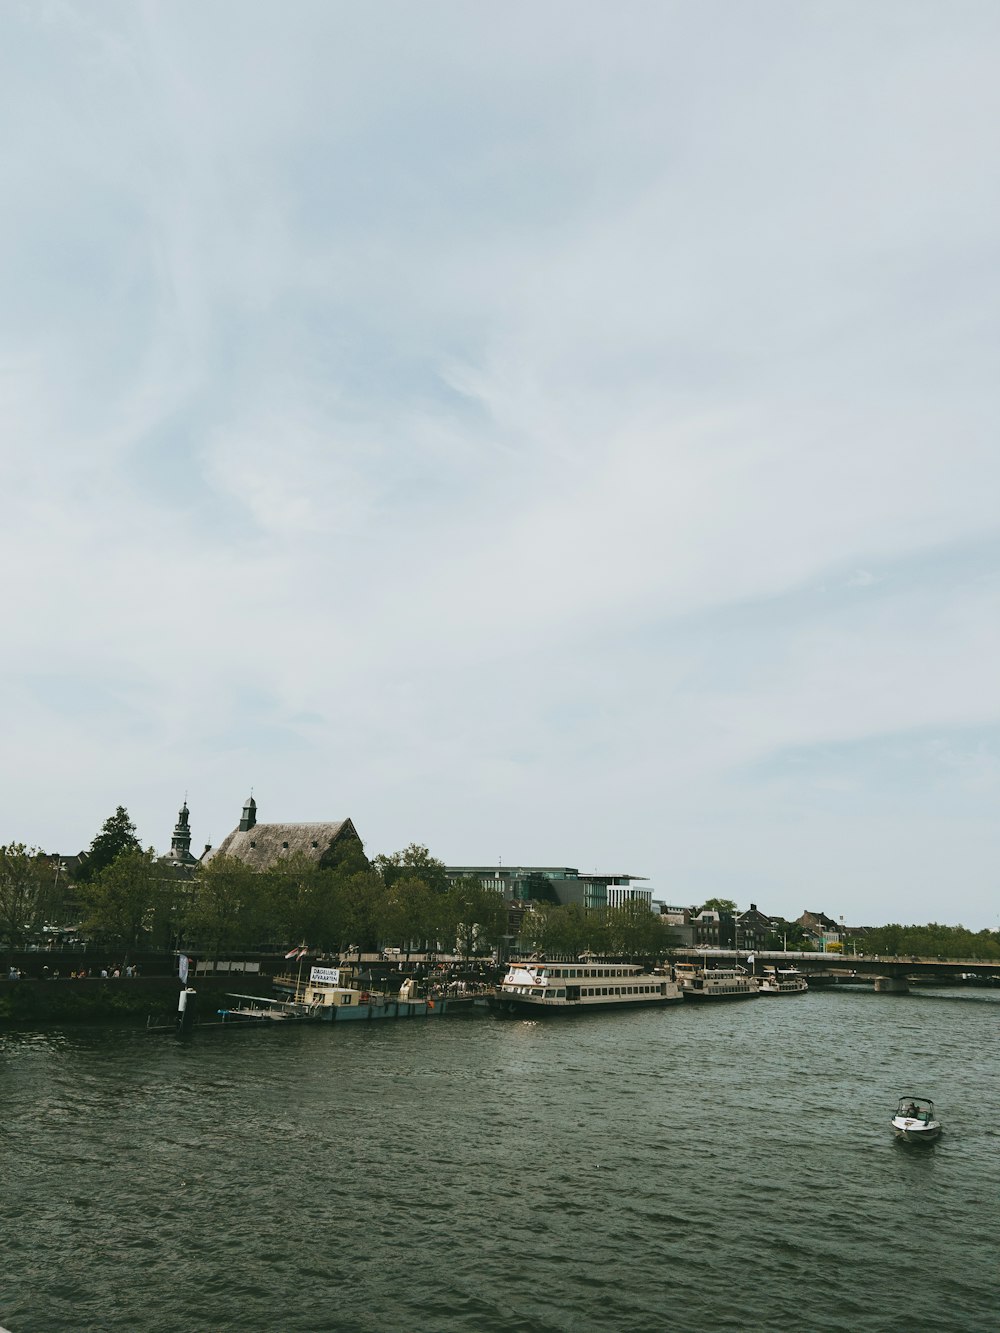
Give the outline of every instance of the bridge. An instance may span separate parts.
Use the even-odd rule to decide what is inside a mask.
[[[958,984],[974,979],[982,983],[1000,985],[1000,960],[964,960],[902,956],[772,951],[753,950],[754,966],[773,964],[778,967],[795,967],[808,981],[819,985],[871,981],[876,991],[884,993],[906,993],[912,981],[941,985]],[[747,966],[748,952],[744,950],[702,948],[672,951],[671,959],[709,966]]]

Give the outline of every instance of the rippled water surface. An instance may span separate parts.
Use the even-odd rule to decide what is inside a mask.
[[[15,1333],[97,1330],[346,1330],[518,1333],[745,1329],[978,1331],[999,1328],[997,1231],[1000,1220],[1000,999],[995,992],[921,992],[902,997],[840,991],[728,1005],[534,1023],[479,1017],[275,1031],[200,1032],[189,1042],[112,1029],[1,1034],[0,1323]],[[899,1092],[933,1096],[947,1132],[935,1147],[898,1145],[887,1124]]]

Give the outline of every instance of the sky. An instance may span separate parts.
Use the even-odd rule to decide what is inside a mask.
[[[420,843],[448,864],[554,865],[645,876],[657,900],[692,905],[718,895],[792,919],[808,908],[857,924],[934,921],[1000,929],[1000,172],[1000,8],[991,0],[781,0],[410,2],[23,0],[0,10],[0,266],[0,444],[4,734],[0,838],[67,854],[86,847],[118,804],[127,807],[143,843],[166,852],[182,800],[190,806],[194,851],[223,840],[252,789],[261,822],[353,819],[370,855]]]

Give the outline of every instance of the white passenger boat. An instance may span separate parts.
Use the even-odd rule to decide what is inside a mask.
[[[695,964],[679,963],[674,966],[674,973],[684,999],[697,1002],[718,1002],[754,998],[761,994],[757,980],[741,967],[708,969]]]
[[[908,1142],[932,1142],[940,1136],[942,1129],[941,1123],[935,1118],[934,1105],[930,1099],[913,1096],[904,1096],[899,1099],[896,1112],[891,1121],[891,1126],[895,1136]]]
[[[808,991],[808,984],[804,976],[794,968],[784,969],[768,966],[758,981],[760,995],[777,995],[800,994]]]
[[[661,1006],[676,1002],[682,998],[679,988],[666,971],[647,971],[639,965],[597,962],[587,958],[574,963],[537,961],[511,963],[503,980],[489,999],[489,1006],[497,1013],[525,1016],[630,1009],[640,1006]]]

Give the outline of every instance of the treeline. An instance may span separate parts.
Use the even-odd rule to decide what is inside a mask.
[[[631,903],[599,913],[545,901],[509,911],[503,896],[473,879],[449,881],[444,864],[419,845],[368,860],[359,840],[336,843],[331,862],[322,866],[302,855],[292,855],[262,873],[233,858],[218,856],[194,867],[175,867],[140,845],[127,811],[120,806],[95,838],[72,884],[54,859],[20,845],[0,849],[0,940],[15,946],[38,941],[44,922],[75,923],[83,939],[128,950],[186,949],[211,955],[235,951],[272,951],[302,945],[329,952],[394,946],[439,949],[471,957],[516,940],[521,948],[571,956],[587,951],[599,954],[662,955],[671,943],[669,933],[644,903]]]
[[[120,943],[126,948],[185,948],[214,955],[239,950],[274,950],[300,944],[333,953],[355,948],[371,950],[388,945],[454,951],[465,957],[494,950],[517,929],[502,895],[472,879],[448,881],[443,864],[418,845],[368,862],[359,844],[346,844],[336,865],[322,867],[298,854],[260,873],[236,859],[216,856],[187,880],[164,878],[161,865],[150,852],[128,850],[80,890],[87,934],[96,941]],[[660,956],[669,945],[669,934],[645,903],[630,903],[616,909],[587,913],[580,907],[540,904],[519,912],[519,947],[573,956],[583,952]]]
[[[559,905],[543,902],[533,904],[532,909],[524,913],[518,936],[519,948],[544,952],[547,956],[564,955],[571,958],[587,952],[602,956],[607,955],[653,958],[660,957],[674,944],[671,932],[645,902],[636,900],[601,911],[587,910],[578,904]]]
[[[444,865],[419,844],[369,860],[357,839],[336,844],[332,863],[322,866],[298,854],[262,873],[221,855],[195,867],[175,867],[140,845],[126,810],[120,806],[95,838],[72,884],[58,860],[18,843],[0,847],[0,943],[16,948],[42,941],[45,923],[76,924],[85,940],[131,949],[178,949],[214,953],[238,950],[271,951],[297,945],[333,952],[391,945],[438,948],[470,956],[515,941],[522,950],[573,957],[583,953],[657,958],[675,943],[669,930],[641,901],[597,912],[543,900],[509,910],[501,895],[473,879],[449,882]],[[932,923],[927,926],[894,924],[868,930],[862,946],[867,954],[1000,960],[1000,934]],[[796,922],[777,925],[771,947],[808,948],[808,942]],[[539,898],[552,892],[547,881],[538,885]],[[736,910],[727,899],[710,903]]]
[[[471,881],[448,882],[443,865],[418,846],[368,862],[359,843],[346,845],[337,863],[323,867],[298,854],[261,873],[235,859],[219,856],[185,874],[161,861],[152,849],[123,848],[109,864],[64,891],[59,909],[78,925],[83,939],[128,950],[184,949],[213,954],[236,950],[271,951],[301,944],[320,950],[371,949],[385,942],[418,942],[471,954],[494,946],[506,931],[506,907],[500,896]],[[56,905],[46,887],[50,877],[47,865],[32,877],[32,853],[17,848],[0,850],[0,936],[17,946],[37,937],[43,917]],[[10,913],[3,911],[5,867],[15,869],[20,891]]]
[[[892,924],[869,929],[864,938],[864,953],[869,954],[931,958],[981,960],[1000,959],[1000,935],[985,929],[975,933],[964,927],[930,923],[926,925],[908,925]]]

